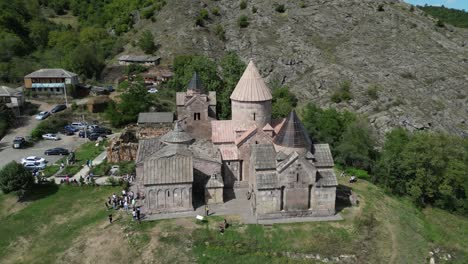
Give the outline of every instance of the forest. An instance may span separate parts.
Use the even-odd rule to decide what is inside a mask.
[[[453,9],[442,6],[433,6],[426,5],[422,6],[416,6],[422,10],[426,13],[440,20],[441,22],[450,24],[457,27],[464,28],[468,28],[468,13],[464,10]]]

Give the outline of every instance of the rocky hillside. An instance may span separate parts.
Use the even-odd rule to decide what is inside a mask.
[[[444,27],[436,26],[436,20],[400,1],[352,0],[273,1],[265,0],[249,0],[245,9],[240,9],[240,2],[229,0],[212,1],[182,0],[169,2],[157,16],[156,22],[141,19],[136,26],[138,35],[143,29],[150,29],[156,37],[156,42],[162,46],[158,51],[165,62],[170,63],[174,55],[196,53],[216,58],[229,51],[237,52],[245,61],[252,57],[268,82],[277,79],[289,87],[304,102],[315,102],[324,107],[334,107],[351,110],[368,116],[374,126],[382,133],[393,127],[401,125],[411,129],[443,130],[462,135],[468,135],[468,44],[468,30],[445,25]],[[332,95],[341,89],[347,81],[352,99],[332,102]],[[202,8],[209,10],[209,16],[203,28],[195,25],[196,18]],[[248,17],[249,25],[245,28],[239,28],[238,19],[242,14]],[[215,33],[219,24],[225,30],[225,41]],[[276,4],[284,4],[285,12],[281,13],[274,9]],[[213,15],[213,9],[219,9],[219,15]],[[136,49],[129,45],[126,52]]]

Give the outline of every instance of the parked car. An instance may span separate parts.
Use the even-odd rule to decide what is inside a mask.
[[[87,124],[79,122],[72,122],[70,126],[75,128],[79,130],[80,129],[85,129],[87,126]]]
[[[106,134],[98,133],[91,133],[90,135],[89,133],[88,139],[92,141],[98,140],[100,138],[107,138]]]
[[[114,92],[115,90],[113,86],[112,85],[108,85],[110,86],[107,86],[107,90],[110,92]]]
[[[25,169],[33,171],[40,170],[44,170],[46,166],[46,163],[37,162],[35,163],[28,163],[23,165]]]
[[[158,90],[156,88],[152,88],[148,90],[148,94],[149,93],[153,94],[158,92]]]
[[[24,157],[21,161],[22,166],[23,165],[29,163],[44,163],[46,162],[44,158],[39,157],[35,156],[30,156],[25,158]]]
[[[59,132],[62,134],[68,136],[72,136],[76,134],[73,132],[73,131],[65,129],[63,129]]]
[[[47,118],[49,115],[50,117],[50,113],[47,111],[43,111],[36,115],[35,119],[38,120],[43,120]]]
[[[85,138],[86,133],[87,134],[91,134],[90,133],[89,131],[80,130],[78,134],[79,137],[81,138]]]
[[[52,113],[56,113],[64,110],[68,107],[65,105],[56,105],[56,106],[52,108],[50,112]]]
[[[98,128],[94,128],[90,129],[90,132],[93,133],[105,134],[106,135],[112,134],[112,130],[111,130],[107,128],[101,127],[96,127]]]
[[[47,134],[42,135],[42,138],[48,140],[60,140],[60,136],[59,138],[56,134],[49,133]]]
[[[69,150],[63,148],[57,147],[59,148],[54,148],[46,150],[44,153],[46,155],[67,155],[69,154]]]
[[[97,129],[95,128],[100,128],[100,126],[99,125],[91,124],[93,125],[88,125],[87,128],[88,130]]]
[[[13,147],[14,149],[18,149],[22,148],[26,145],[26,141],[24,137],[15,137],[15,139],[13,141]]]
[[[67,131],[75,132],[79,131],[79,129],[71,125],[66,125],[64,128],[64,130],[69,130]]]

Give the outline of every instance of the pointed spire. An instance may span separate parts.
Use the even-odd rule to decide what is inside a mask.
[[[274,140],[274,144],[285,147],[294,148],[310,148],[312,144],[311,140],[306,130],[294,110],[293,110],[286,119],[283,125]]]
[[[272,96],[270,90],[265,83],[258,70],[252,60],[251,60],[248,65],[230,97],[230,99],[238,101],[250,102],[267,101],[272,100]]]
[[[188,87],[187,89],[193,93],[202,93],[204,92],[203,87],[200,76],[199,76],[197,72],[194,72],[194,73],[191,80],[188,85]]]

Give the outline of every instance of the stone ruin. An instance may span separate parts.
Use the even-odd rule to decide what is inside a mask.
[[[127,130],[118,137],[111,140],[110,144],[107,149],[107,161],[110,163],[115,163],[123,161],[131,161],[136,159],[138,148],[138,140],[136,134],[134,130]]]

